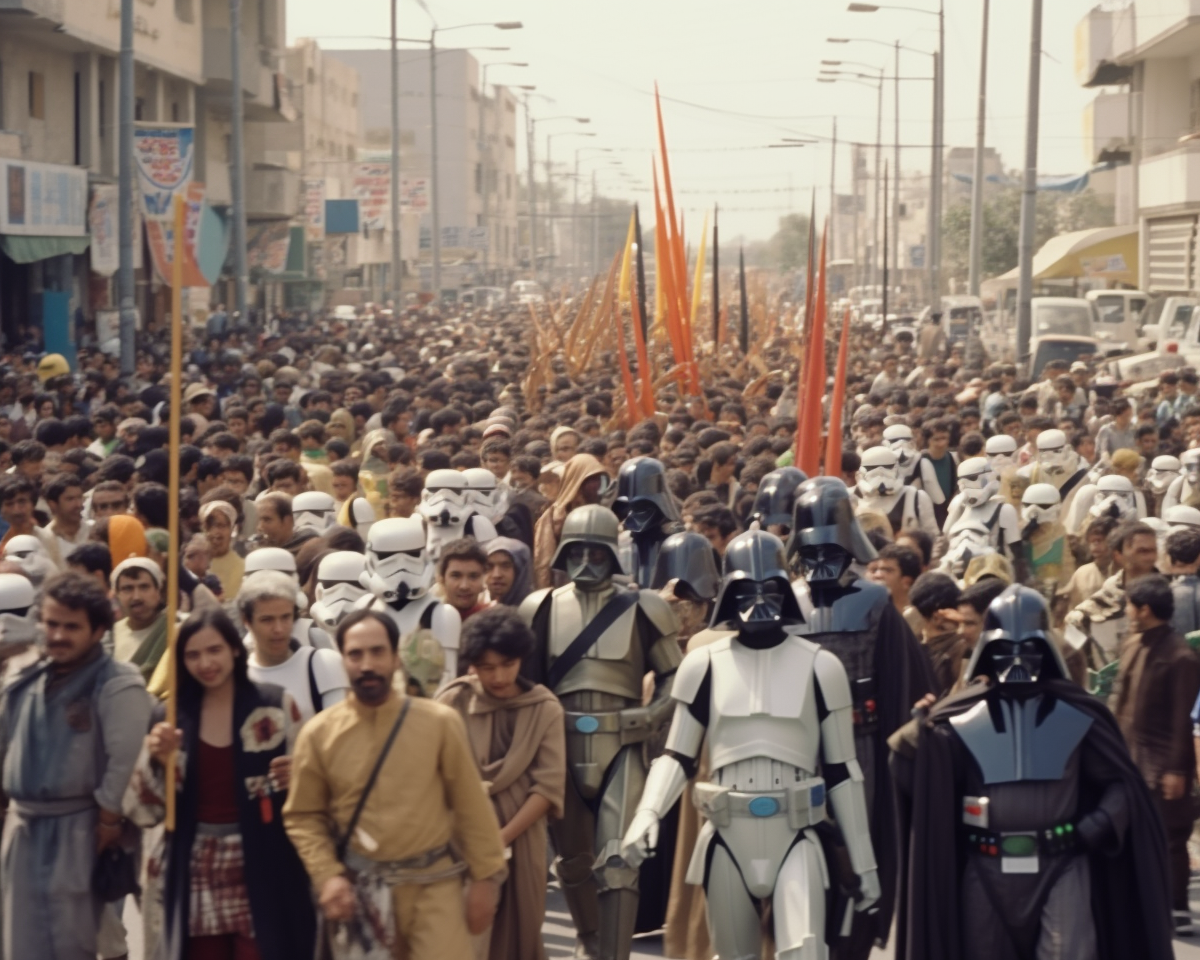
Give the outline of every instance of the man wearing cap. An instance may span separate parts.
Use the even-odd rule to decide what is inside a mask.
[[[113,658],[119,662],[131,663],[139,668],[145,681],[149,681],[167,647],[167,626],[165,588],[165,575],[156,562],[146,557],[133,557],[120,562],[113,571],[111,581],[113,592],[124,616],[112,626]]]
[[[185,389],[183,395],[183,408],[187,411],[186,416],[201,417],[206,423],[211,417],[216,401],[216,394],[214,390],[203,383],[190,383]]]

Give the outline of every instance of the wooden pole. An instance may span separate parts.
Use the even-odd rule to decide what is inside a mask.
[[[169,539],[167,581],[167,646],[164,654],[168,659],[167,722],[173,730],[177,728],[177,660],[175,654],[175,644],[179,590],[180,551],[179,534],[180,472],[179,467],[182,390],[183,283],[186,246],[186,204],[182,193],[176,193],[174,200],[174,245],[172,271],[171,347],[169,416]],[[166,804],[165,829],[170,832],[175,830],[177,760],[173,756],[166,769]]]

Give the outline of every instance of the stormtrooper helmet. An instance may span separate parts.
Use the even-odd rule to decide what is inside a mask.
[[[36,639],[37,629],[37,619],[32,614],[36,592],[32,582],[24,574],[2,573],[0,577],[0,644],[31,642]]]
[[[295,528],[313,530],[320,535],[335,523],[337,504],[333,497],[320,491],[307,491],[296,495],[293,499],[292,505]]]
[[[1191,528],[1200,529],[1200,509],[1187,505],[1179,504],[1164,511],[1162,519],[1166,522],[1172,531],[1183,528]]]
[[[959,464],[957,472],[959,490],[962,501],[967,507],[977,507],[986,503],[994,497],[999,490],[999,484],[991,465],[986,457],[972,457]]]
[[[1180,461],[1183,469],[1187,484],[1194,489],[1200,488],[1200,448],[1186,450],[1181,456]]]
[[[502,518],[506,510],[504,491],[498,484],[495,475],[489,470],[480,467],[468,469],[462,472],[467,484],[466,501],[468,505],[494,523]]]
[[[18,563],[35,588],[39,588],[46,579],[57,571],[56,566],[38,538],[32,535],[16,535],[4,546],[4,559]]]
[[[902,473],[907,476],[914,470],[919,456],[912,429],[904,424],[893,424],[883,431],[882,438],[885,445],[895,453]]]
[[[308,606],[307,596],[301,588],[295,558],[288,550],[276,547],[260,547],[246,555],[243,582],[253,574],[263,571],[273,571],[286,574],[292,580],[297,592],[296,603],[301,611],[306,611]]]
[[[338,551],[328,555],[321,560],[317,570],[316,599],[312,606],[312,616],[326,631],[335,632],[339,623],[353,608],[355,603],[369,593],[360,585],[360,577],[364,573],[366,560],[365,555],[350,551]]]
[[[1171,483],[1182,475],[1182,465],[1179,459],[1170,455],[1162,455],[1154,458],[1149,469],[1146,474],[1146,485],[1157,497],[1165,494]]]
[[[1039,465],[1048,473],[1055,476],[1064,476],[1072,470],[1076,462],[1077,455],[1068,443],[1065,433],[1059,429],[1043,430],[1036,439],[1037,454],[1036,458]]]
[[[955,524],[949,533],[949,545],[941,564],[941,570],[960,580],[965,574],[967,566],[974,558],[993,554],[997,551],[992,543],[992,533],[983,522],[963,518]]]
[[[430,472],[426,479],[421,501],[417,511],[433,526],[449,527],[464,524],[473,511],[468,503],[467,481],[462,472],[450,469],[439,469]]]
[[[878,446],[866,450],[862,455],[860,468],[857,475],[857,488],[859,495],[865,498],[877,496],[887,496],[897,494],[903,485],[897,454],[888,447]]]
[[[371,528],[366,543],[365,568],[359,579],[359,584],[384,602],[405,601],[423,597],[434,583],[436,569],[427,556],[425,522],[419,515],[407,518],[390,518],[376,522]]]
[[[1132,484],[1128,478],[1117,475],[1106,475],[1098,480],[1096,494],[1088,514],[1094,517],[1110,516],[1118,520],[1135,519],[1137,512],[1137,502]]]
[[[994,471],[1000,473],[1015,465],[1018,446],[1016,439],[1007,434],[999,434],[988,439],[985,445],[985,454]]]
[[[1040,525],[1051,525],[1058,522],[1061,514],[1061,496],[1058,489],[1051,484],[1037,483],[1027,487],[1022,497],[1021,517],[1027,532]]]
[[[353,497],[349,505],[348,512],[349,523],[365,540],[371,528],[376,521],[375,511],[367,499],[360,497]]]

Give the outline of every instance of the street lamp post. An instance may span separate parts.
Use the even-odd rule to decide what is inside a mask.
[[[989,14],[990,0],[983,0],[980,71],[972,193],[972,203],[969,254],[969,293],[977,298],[980,294],[981,278],[984,168],[983,159],[986,135],[986,102]]]
[[[134,245],[133,190],[134,92],[134,0],[122,0],[120,29],[121,45],[119,68],[119,205],[118,218],[119,240],[119,267],[117,279],[119,314],[120,371],[123,376],[133,376],[136,363],[136,319],[133,259]]]
[[[1042,0],[1033,0],[1028,79],[1028,91],[1024,178],[1021,209],[1018,260],[1018,320],[1016,348],[1018,363],[1023,362],[1029,355],[1031,330],[1032,266],[1036,229],[1036,206],[1040,89],[1040,64],[1042,53]]]
[[[529,107],[529,97],[525,101],[527,123],[529,196],[530,242],[530,262],[531,276],[534,280],[538,279],[536,237],[535,151],[536,135],[536,123],[541,122],[550,122],[560,120],[571,120],[581,124],[591,123],[590,118],[565,115],[542,118],[533,117]]]
[[[240,20],[241,0],[230,0],[230,42],[232,95],[231,100],[231,190],[235,276],[237,308],[243,324],[249,324],[248,290],[249,274],[247,255],[246,216],[244,181],[245,174],[244,143],[244,106],[241,73],[241,49]]]
[[[391,54],[390,60],[391,82],[391,187],[390,191],[391,239],[391,286],[393,293],[393,307],[398,315],[402,301],[401,217],[400,188],[400,73],[398,43],[398,0],[391,0],[391,30],[390,34]]]
[[[527,62],[504,62],[483,64],[481,74],[480,97],[480,116],[479,125],[482,160],[481,165],[482,170],[481,185],[482,224],[487,232],[487,241],[483,251],[483,275],[485,283],[490,283],[489,272],[490,250],[493,242],[490,206],[491,142],[488,134],[487,115],[487,76],[489,68],[502,66],[527,67]]]
[[[597,133],[584,131],[567,131],[547,135],[546,170],[548,201],[548,220],[547,241],[548,263],[548,277],[553,280],[556,264],[557,245],[555,216],[556,198],[553,185],[552,148],[552,140],[557,136],[567,136],[596,137]]]

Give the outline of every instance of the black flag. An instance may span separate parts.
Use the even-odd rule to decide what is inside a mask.
[[[744,249],[739,248],[739,280],[741,305],[740,306],[740,329],[739,333],[741,350],[743,355],[748,355],[749,327],[748,307],[744,253]]]
[[[636,264],[636,294],[638,301],[643,339],[647,337],[648,322],[647,318],[645,272],[642,236],[639,209],[635,203]]]

